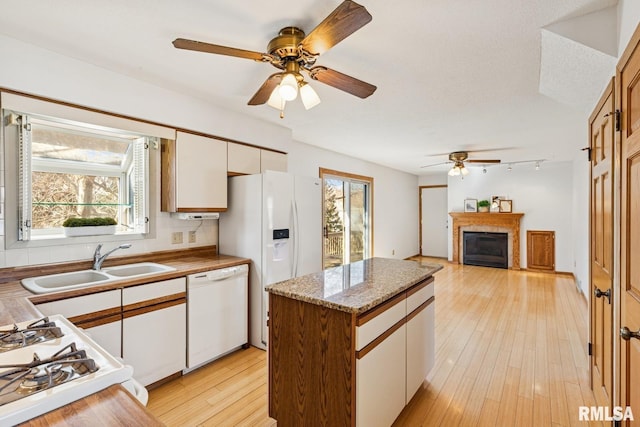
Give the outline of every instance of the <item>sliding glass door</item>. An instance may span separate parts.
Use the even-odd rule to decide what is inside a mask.
[[[323,257],[323,267],[327,268],[358,261],[371,257],[371,245],[372,235],[371,231],[372,205],[371,201],[373,178],[344,173],[336,171],[321,169],[320,173],[323,183],[323,226],[324,234]]]

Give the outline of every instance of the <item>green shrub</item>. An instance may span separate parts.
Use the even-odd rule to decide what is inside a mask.
[[[478,207],[488,207],[490,206],[490,202],[487,200],[480,200],[478,203]]]
[[[95,226],[102,226],[117,225],[117,222],[113,218],[107,217],[96,217],[94,218],[69,218],[64,221],[63,227],[72,227]]]

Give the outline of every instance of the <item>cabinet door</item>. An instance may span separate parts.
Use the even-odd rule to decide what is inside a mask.
[[[123,344],[122,349],[124,362],[134,368],[133,377],[146,386],[183,370],[186,366],[186,304],[178,305],[128,317],[126,313],[123,322]]]
[[[123,309],[122,348],[123,360],[134,368],[134,377],[145,386],[185,369],[186,365],[186,278],[179,278],[170,280],[126,288],[122,292]]]
[[[361,427],[390,426],[405,406],[406,348],[405,343],[406,325],[404,324],[383,341],[356,361],[356,425]]]
[[[434,312],[435,304],[427,302],[425,306],[420,307],[408,316],[406,335],[407,361],[406,392],[407,404],[422,384],[434,363]]]
[[[177,210],[184,209],[202,210],[211,209],[226,209],[227,205],[227,142],[192,134],[181,132],[177,132],[175,155],[176,203]]]
[[[284,172],[287,172],[287,154],[279,153],[267,150],[261,150],[261,172],[264,172],[268,170]]]
[[[229,142],[228,145],[228,161],[227,168],[229,174],[257,174],[261,173],[261,156],[260,149],[235,143]]]
[[[45,315],[61,314],[77,326],[86,330],[91,338],[111,354],[117,357],[121,357],[121,290],[112,290],[103,292],[60,300],[36,305],[38,310]]]
[[[122,324],[121,320],[92,327],[82,327],[92,339],[112,355],[117,357],[121,357],[121,330]]]

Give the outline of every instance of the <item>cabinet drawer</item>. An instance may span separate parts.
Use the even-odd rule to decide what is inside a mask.
[[[359,351],[376,338],[392,327],[398,322],[405,318],[406,314],[406,301],[405,294],[402,293],[383,305],[375,308],[370,312],[366,313],[358,319],[356,330],[356,351]]]
[[[433,277],[423,282],[418,284],[409,290],[407,292],[407,314],[409,314],[434,295],[434,287],[433,282],[434,280]]]
[[[120,312],[121,300],[121,290],[113,290],[111,291],[103,292],[40,304],[36,305],[37,309],[45,315],[61,314],[67,318],[71,318],[81,316],[86,314],[99,312],[115,308]]]
[[[184,277],[137,286],[123,289],[122,304],[123,306],[161,298],[165,296],[183,293],[186,293],[186,279]]]

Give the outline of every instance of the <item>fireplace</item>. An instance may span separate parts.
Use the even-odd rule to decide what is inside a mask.
[[[508,233],[480,232],[469,232],[465,231],[463,234],[463,264],[481,266],[502,268],[507,269],[509,260],[508,251]]]
[[[463,233],[471,231],[480,232],[495,232],[508,234],[508,268],[516,270],[520,270],[520,220],[524,214],[522,213],[481,213],[459,212],[449,212],[452,219],[452,262],[458,264],[463,262]]]

